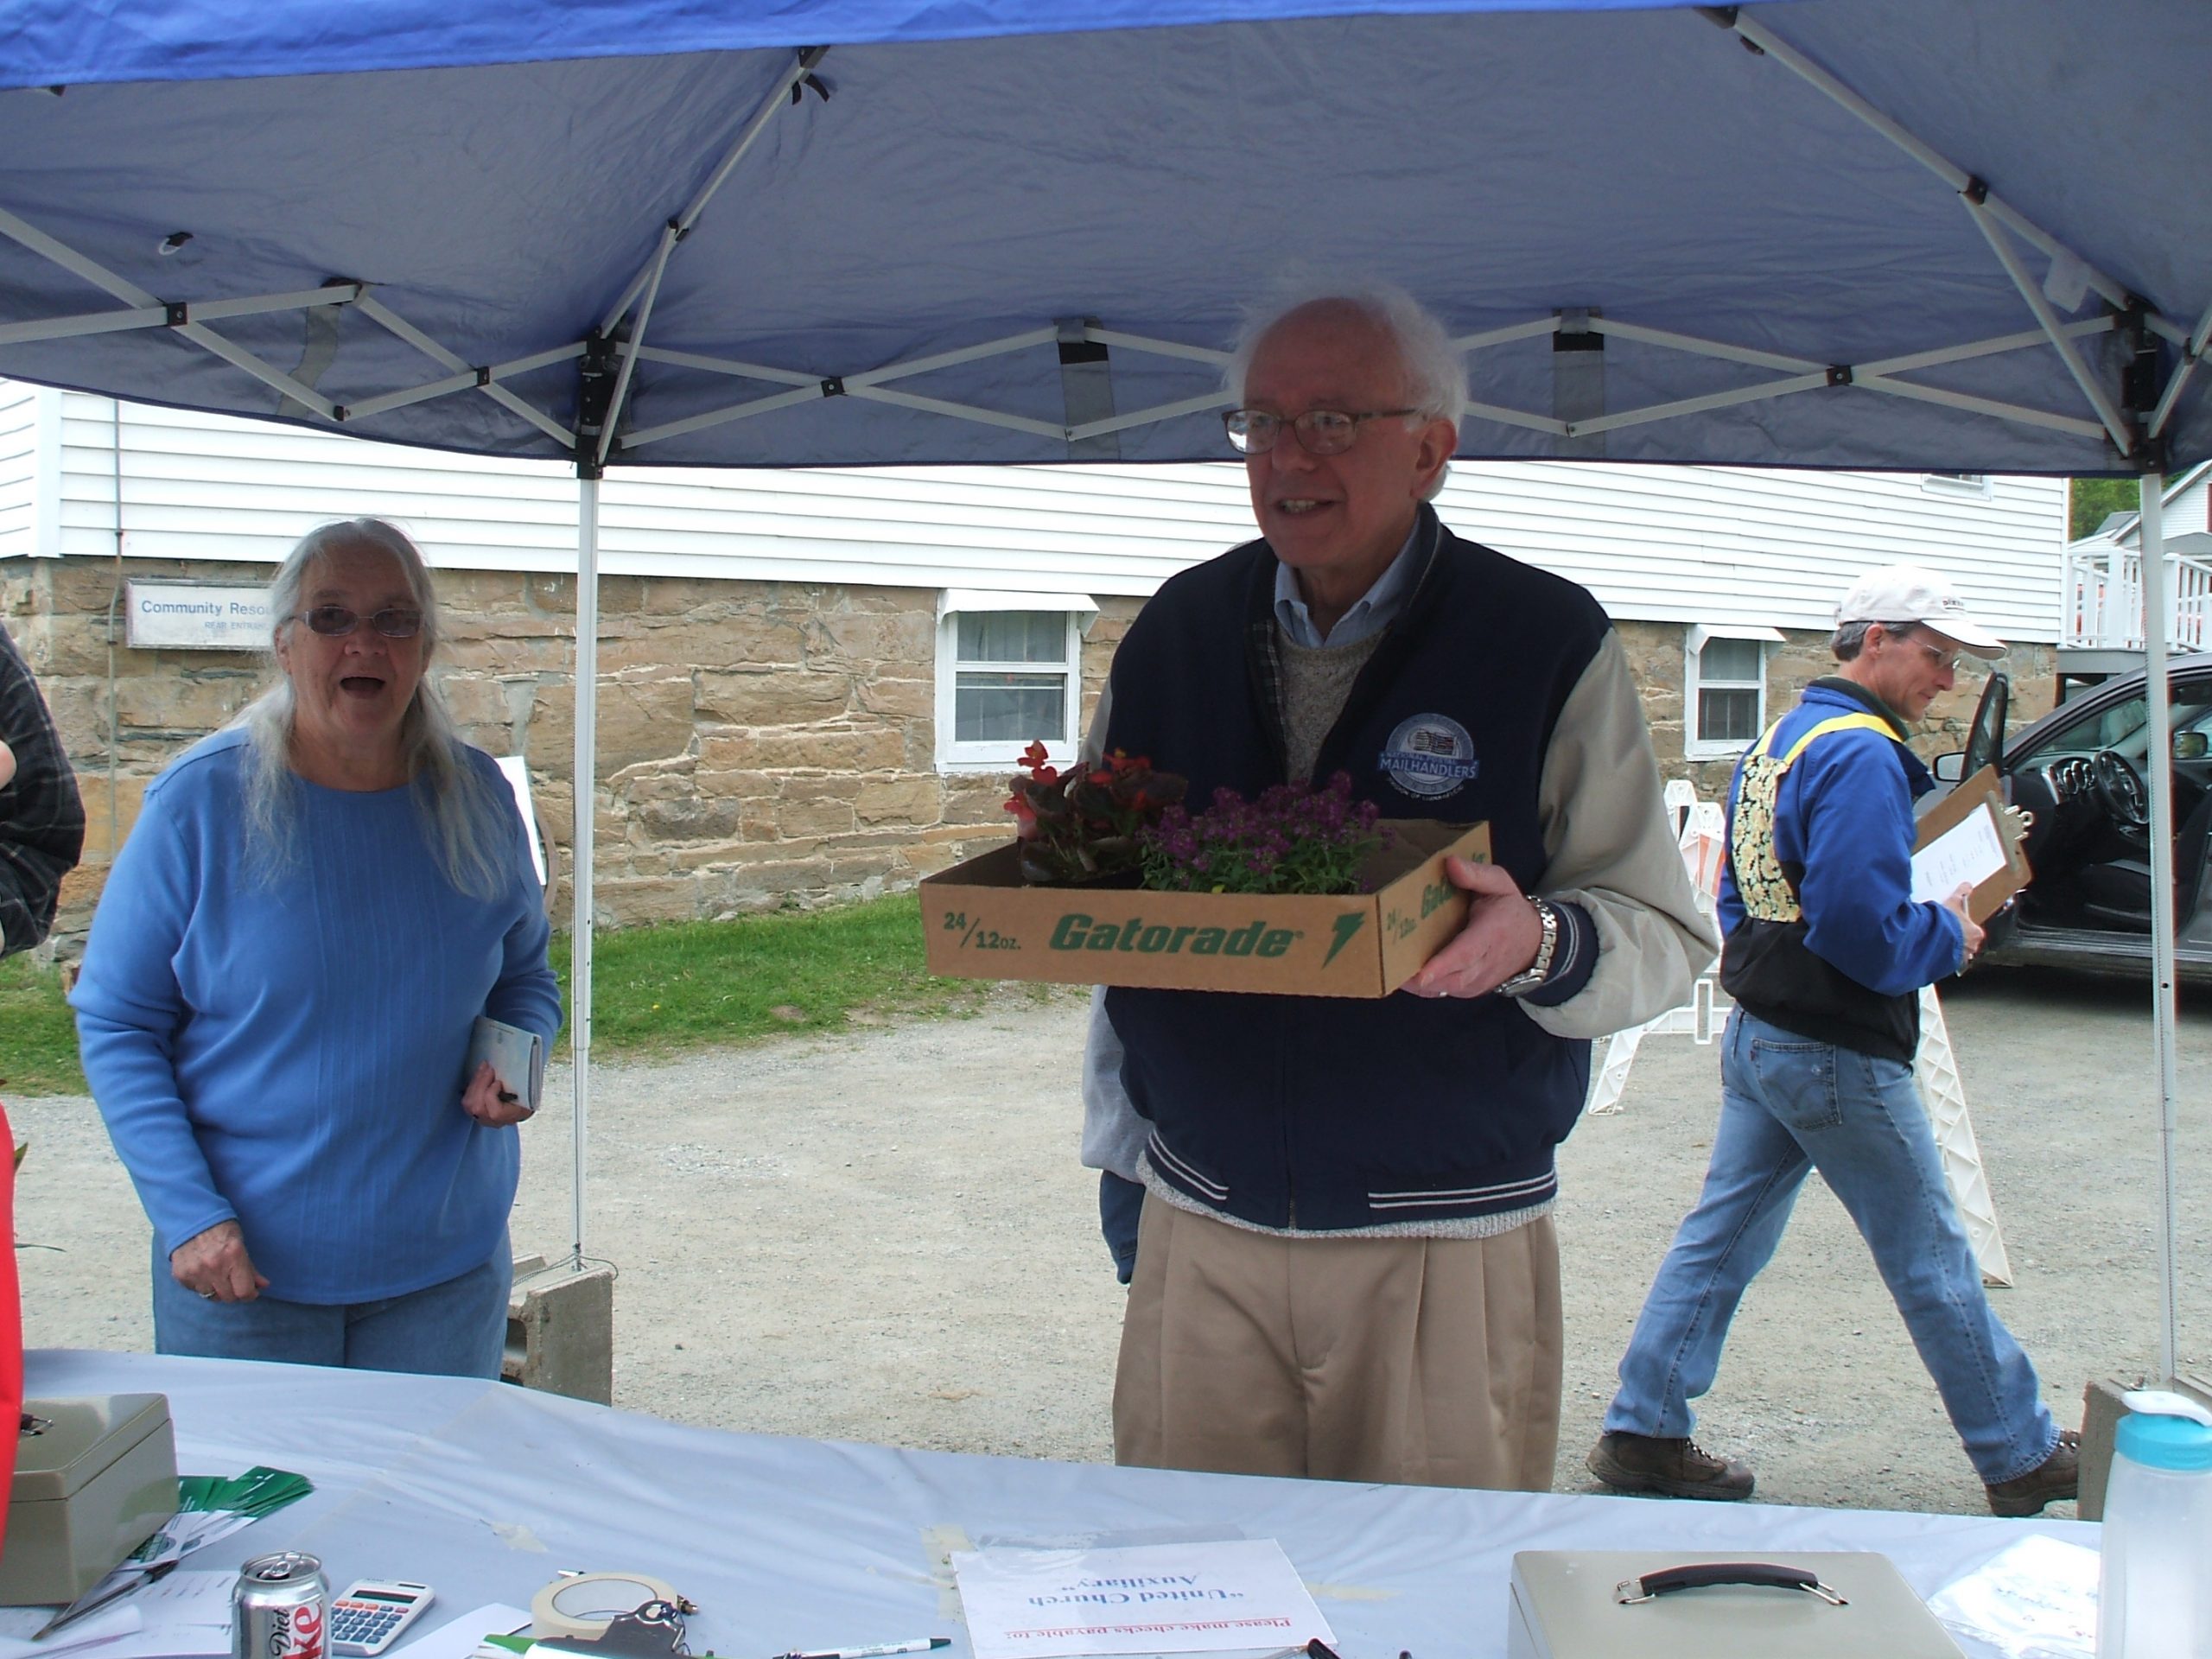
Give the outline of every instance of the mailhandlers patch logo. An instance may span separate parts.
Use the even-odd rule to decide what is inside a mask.
[[[1238,928],[1147,924],[1140,914],[1120,923],[1097,920],[1085,912],[1065,912],[1060,916],[1047,941],[1052,950],[1117,950],[1150,954],[1278,957],[1285,956],[1301,931],[1269,927],[1261,919]]]
[[[1479,774],[1480,766],[1471,734],[1464,725],[1448,716],[1433,713],[1413,715],[1395,728],[1378,760],[1378,766],[1390,776],[1394,784],[1408,795],[1431,801],[1452,795]]]

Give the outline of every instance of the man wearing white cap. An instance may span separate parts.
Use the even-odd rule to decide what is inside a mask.
[[[1738,1003],[1724,1037],[1722,1109],[1700,1201],[1682,1224],[1645,1300],[1590,1467],[1609,1487],[1671,1497],[1743,1499],[1754,1485],[1751,1469],[1696,1446],[1689,1402],[1710,1389],[1739,1298],[1773,1254],[1808,1172],[1818,1168],[1866,1239],[1997,1515],[2024,1516],[2077,1492],[2078,1436],[2056,1427],[2031,1363],[1989,1306],[1913,1077],[1920,988],[1965,968],[1984,937],[1965,910],[1965,887],[1941,904],[1910,899],[1915,800],[1934,784],[1905,739],[1936,696],[1950,688],[1961,652],[1993,659],[2005,649],[1938,575],[1894,565],[1862,576],[1837,607],[1836,675],[1822,678],[1746,753],[1731,790],[1727,864],[1718,901],[1725,938],[1721,983]]]

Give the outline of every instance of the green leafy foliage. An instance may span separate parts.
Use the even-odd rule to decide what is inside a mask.
[[[1046,885],[1079,883],[1135,873],[1140,863],[1139,836],[1184,797],[1187,781],[1177,774],[1154,772],[1147,760],[1116,751],[1095,764],[1064,772],[1049,764],[1044,742],[1033,741],[1022,756],[1004,809],[1016,816],[1020,868],[1025,881]]]
[[[2128,479],[2079,478],[2070,480],[2069,540],[2077,540],[2094,531],[2112,512],[2139,511],[2140,493],[2138,480]]]

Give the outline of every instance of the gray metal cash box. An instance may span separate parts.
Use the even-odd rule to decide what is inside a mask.
[[[1630,1552],[1524,1551],[1514,1555],[1507,1645],[1509,1659],[1961,1659],[1960,1649],[1885,1556],[1872,1552],[1790,1551],[1772,1554],[1642,1551]]]
[[[33,1421],[19,1433],[3,1546],[0,1546],[0,1605],[67,1604],[88,1588],[177,1512],[178,1493],[174,1438],[166,1397],[157,1393],[24,1401],[23,1412]]]

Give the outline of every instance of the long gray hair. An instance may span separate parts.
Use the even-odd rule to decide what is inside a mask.
[[[399,734],[401,755],[442,871],[457,889],[487,899],[500,890],[507,873],[499,803],[480,772],[469,764],[450,711],[426,673],[403,718]],[[243,709],[234,722],[249,735],[244,799],[247,847],[253,861],[270,871],[289,863],[298,854],[299,791],[289,754],[297,709],[295,687],[280,666],[276,683]],[[421,647],[426,670],[436,647],[440,620],[433,582],[419,551],[404,532],[385,521],[365,518],[321,524],[301,538],[280,566],[269,588],[272,652],[287,629],[299,626],[302,598],[317,560],[343,547],[369,545],[390,553],[402,569],[415,607],[422,612]]]

